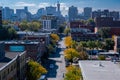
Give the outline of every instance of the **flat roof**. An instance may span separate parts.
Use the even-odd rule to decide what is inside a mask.
[[[120,80],[120,63],[118,64],[119,63],[114,64],[113,62],[109,61],[79,61],[79,65],[81,69],[83,77],[83,80]],[[101,62],[101,66],[99,66],[100,64]]]
[[[14,59],[17,55],[21,54],[23,52],[6,52],[5,54],[5,58],[1,60],[0,61],[0,68],[4,67],[4,66]]]

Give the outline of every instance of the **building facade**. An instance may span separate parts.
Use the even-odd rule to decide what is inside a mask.
[[[86,20],[90,18],[91,18],[92,12],[92,8],[90,7],[85,7],[84,10],[84,19]]]
[[[110,11],[108,9],[101,11],[102,10],[94,11],[92,13],[92,18],[94,19],[98,17],[112,17],[113,19],[113,20],[117,21],[115,20],[119,20],[119,12],[117,11]]]
[[[77,7],[72,6],[70,7],[69,8],[68,14],[69,18],[69,21],[73,21],[76,20],[76,19],[78,15],[78,11]]]
[[[58,24],[58,21],[56,16],[52,15],[45,15],[47,16],[43,16],[41,17],[42,25],[43,30],[44,29],[49,29],[47,30],[52,29],[57,29],[58,27],[57,28]]]
[[[3,57],[0,61],[0,80],[25,80],[25,79],[26,75],[25,77],[26,69],[26,52],[25,51],[21,52],[21,51],[16,52],[12,52],[4,51],[5,53],[4,52],[5,57],[4,55]],[[1,45],[0,43],[0,47],[4,47],[3,43],[4,44],[3,42]],[[0,53],[0,54],[4,54],[2,53]]]

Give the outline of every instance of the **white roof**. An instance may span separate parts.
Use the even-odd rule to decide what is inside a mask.
[[[79,65],[81,69],[83,77],[83,80],[120,80],[120,63],[119,65],[117,64],[112,63],[114,62],[106,61],[79,61]],[[100,65],[100,62],[102,66],[98,66]]]

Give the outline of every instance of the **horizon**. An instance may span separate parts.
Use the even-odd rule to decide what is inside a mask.
[[[29,0],[18,0],[20,1],[16,0],[1,0],[0,5],[0,6],[5,7],[9,7],[15,11],[15,9],[23,9],[26,5],[28,8],[29,12],[33,13],[31,14],[36,14],[37,10],[41,8],[44,8],[50,6],[55,6],[56,8],[57,1],[59,1],[59,2],[61,5],[61,12],[63,16],[64,14],[64,16],[68,14],[68,8],[73,5],[74,6],[78,8],[79,13],[82,13],[83,12],[83,8],[86,7],[92,7],[93,12],[95,10],[102,9],[100,10],[109,9],[111,11],[119,11],[120,13],[120,8],[119,10],[120,5],[118,4],[120,4],[120,0],[54,0],[50,1],[52,0],[35,0],[37,1]]]

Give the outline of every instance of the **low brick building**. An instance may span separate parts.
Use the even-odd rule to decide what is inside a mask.
[[[23,52],[10,52],[6,51],[3,57],[0,61],[0,80],[25,80],[26,65],[26,52],[25,51]]]

